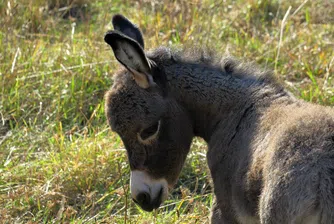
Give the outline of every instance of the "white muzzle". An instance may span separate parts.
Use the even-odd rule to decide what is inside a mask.
[[[167,198],[168,194],[168,185],[167,181],[163,178],[159,179],[153,179],[147,172],[143,171],[133,170],[135,171],[131,171],[130,184],[131,195],[134,202],[138,204],[143,210],[147,211],[151,211],[158,208],[163,201]]]

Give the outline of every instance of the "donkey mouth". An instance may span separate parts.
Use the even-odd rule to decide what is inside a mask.
[[[153,202],[153,208],[155,209],[159,208],[160,204],[161,206],[162,200],[163,188],[161,188],[158,195],[154,201]]]
[[[168,194],[168,184],[165,178],[158,178],[160,179],[152,178],[147,172],[138,170],[131,171],[130,184],[130,189],[132,198],[134,202],[138,205],[145,211],[151,212],[153,210],[158,208],[163,201],[167,198]]]
[[[163,189],[164,188],[161,188],[158,195],[157,196],[154,200],[148,200],[151,198],[144,197],[144,199],[142,198],[135,200],[137,199],[133,198],[133,201],[143,209],[144,211],[151,212],[155,209],[159,208],[160,205],[162,201]]]

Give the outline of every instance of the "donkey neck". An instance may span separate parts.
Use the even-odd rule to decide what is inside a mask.
[[[252,96],[260,89],[260,83],[254,77],[241,78],[230,75],[220,69],[201,64],[181,63],[176,63],[165,68],[166,73],[169,86],[170,94],[182,105],[187,109],[193,122],[194,130],[194,134],[203,138],[208,142],[218,125],[222,123],[232,126],[238,123],[244,112],[253,102]]]

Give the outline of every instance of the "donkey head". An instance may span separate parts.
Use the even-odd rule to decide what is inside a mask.
[[[161,60],[161,55],[157,58],[148,56],[144,51],[144,41],[140,30],[122,15],[114,15],[112,22],[115,30],[107,32],[104,39],[111,47],[116,58],[126,69],[115,75],[113,87],[106,93],[106,115],[112,130],[118,133],[124,143],[127,153],[131,171],[130,184],[131,195],[134,201],[147,211],[155,209],[167,198],[168,192],[176,182],[190,147],[193,134],[192,124],[186,111],[169,93],[164,64]]]

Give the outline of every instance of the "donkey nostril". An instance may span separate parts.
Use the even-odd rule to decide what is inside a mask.
[[[151,200],[150,195],[146,192],[142,192],[144,193],[139,193],[137,197],[136,198],[137,202],[141,205],[149,205]]]

